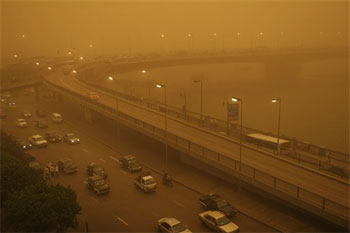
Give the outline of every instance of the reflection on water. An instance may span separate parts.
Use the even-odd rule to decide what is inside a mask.
[[[233,96],[239,97],[244,101],[243,120],[244,125],[264,131],[277,132],[278,106],[271,103],[271,97],[282,97],[281,124],[281,134],[296,138],[299,140],[326,147],[339,151],[349,153],[349,59],[336,59],[303,64],[300,65],[300,77],[287,80],[284,76],[277,80],[266,80],[264,73],[265,69],[264,64],[254,63],[237,63],[193,65],[172,67],[147,70],[146,75],[139,72],[132,72],[119,75],[122,84],[132,82],[132,85],[124,86],[126,91],[140,97],[147,98],[149,94],[153,101],[163,101],[163,93],[158,89],[153,88],[155,83],[159,82],[167,85],[167,102],[171,105],[181,107],[186,103],[187,110],[200,113],[200,84],[193,84],[194,79],[203,79],[203,113],[220,119],[226,119],[226,100]],[[133,89],[126,88],[127,86],[133,86]],[[149,93],[148,86],[152,86]]]

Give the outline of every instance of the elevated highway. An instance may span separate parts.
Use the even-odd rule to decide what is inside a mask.
[[[347,226],[349,214],[349,182],[317,170],[255,147],[247,143],[243,143],[241,160],[239,156],[239,144],[238,140],[190,123],[185,120],[169,114],[167,118],[167,133],[165,129],[165,118],[162,109],[153,109],[146,106],[141,102],[137,102],[121,96],[113,94],[101,89],[82,82],[73,75],[64,75],[59,71],[45,77],[44,83],[52,90],[63,96],[63,101],[77,101],[81,103],[85,112],[86,120],[93,122],[94,114],[98,113],[122,123],[149,136],[162,141],[167,138],[170,146],[184,152],[183,161],[190,163],[195,166],[195,159],[208,164],[231,176],[240,177],[246,182],[258,187],[268,192],[340,225]],[[100,98],[97,102],[88,100],[84,95],[89,91],[99,92]],[[159,159],[164,159],[162,154]]]
[[[149,105],[139,100],[92,85],[77,78],[73,75],[63,75],[61,69],[57,66],[51,74],[47,74],[43,80],[44,84],[53,91],[61,95],[64,101],[78,101],[84,110],[86,120],[93,122],[95,114],[100,114],[113,119],[160,141],[168,140],[170,146],[184,152],[182,160],[196,167],[196,161],[200,161],[232,177],[239,177],[244,181],[304,209],[342,226],[348,227],[349,211],[349,184],[348,179],[342,179],[326,173],[320,170],[272,153],[244,142],[242,148],[242,157],[239,156],[239,142],[236,138],[225,135],[205,127],[199,127],[195,118],[192,122],[182,117],[175,111],[168,110],[168,115],[165,123],[164,112],[160,105],[154,106]],[[257,51],[250,53],[238,54],[228,54],[219,57],[215,55],[205,56],[155,58],[147,60],[138,59],[122,62],[118,60],[109,59],[101,62],[97,61],[80,67],[84,72],[94,76],[103,76],[107,73],[118,71],[119,73],[142,68],[167,66],[183,64],[192,64],[222,62],[234,62],[251,61],[264,62],[271,61],[282,62],[281,58],[285,56],[288,51]],[[315,59],[325,59],[331,56],[337,57],[345,55],[344,51],[332,50],[328,52],[311,51],[300,54],[300,51],[290,51],[290,56],[299,61],[303,60],[299,56],[303,57],[305,62]],[[100,99],[96,102],[90,100],[84,95],[89,91],[99,92]],[[167,131],[164,130],[167,122]],[[164,159],[162,154],[159,159]]]

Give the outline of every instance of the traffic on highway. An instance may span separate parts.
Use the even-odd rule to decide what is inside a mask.
[[[231,202],[226,199],[232,195],[232,186],[226,183],[229,193],[207,183],[201,184],[208,187],[201,190],[199,183],[192,178],[180,175],[184,165],[173,156],[170,160],[172,164],[169,170],[170,179],[176,178],[168,185],[162,171],[163,161],[162,150],[160,146],[137,133],[133,133],[124,128],[121,135],[116,135],[116,129],[107,131],[107,127],[118,127],[110,122],[106,124],[106,119],[97,120],[97,124],[101,123],[100,128],[82,121],[80,116],[82,112],[71,110],[80,108],[79,104],[63,102],[57,98],[43,95],[39,102],[35,101],[34,95],[29,96],[23,91],[13,92],[13,99],[16,103],[16,107],[1,106],[8,112],[6,118],[2,120],[2,130],[14,135],[21,142],[22,147],[35,157],[37,162],[36,167],[44,170],[43,174],[48,183],[55,184],[59,183],[72,187],[76,192],[83,210],[79,220],[80,224],[78,230],[83,231],[87,228],[91,231],[107,231],[150,232],[160,230],[166,232],[173,232],[173,228],[180,232],[197,232],[218,231],[222,232],[255,231],[265,232],[280,231],[286,227],[290,227],[295,230],[299,227],[315,230],[319,227],[313,224],[295,223],[291,226],[287,221],[276,225],[275,221],[268,222],[239,210],[240,203]],[[23,111],[27,112],[25,119],[26,127],[19,126],[17,117],[23,117]],[[59,170],[57,176],[49,167],[57,165]],[[37,122],[45,119],[46,127],[39,127]],[[197,170],[200,179],[206,179],[208,176]],[[140,142],[150,144],[150,148],[144,148]],[[215,183],[216,178],[209,176],[210,180]],[[178,178],[189,181],[183,184]],[[282,213],[287,217],[290,213]],[[55,120],[58,115],[59,121]]]

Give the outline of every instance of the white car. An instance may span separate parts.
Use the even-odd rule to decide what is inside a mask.
[[[99,98],[99,95],[95,92],[88,92],[87,95],[90,100],[96,100],[96,102]]]
[[[182,223],[178,220],[174,218],[170,218],[166,217],[158,220],[158,229],[160,232],[175,233],[181,233],[179,232],[186,233],[191,233],[191,232],[187,227],[186,225]]]
[[[49,144],[48,143],[41,135],[34,135],[28,138],[28,139],[31,144],[38,147],[45,147]]]
[[[55,123],[62,123],[63,121],[62,115],[58,113],[54,113],[50,114],[50,116],[51,120]]]
[[[28,127],[28,124],[24,119],[20,118],[21,119],[17,119],[16,122],[16,126],[20,128],[23,128]]]
[[[239,232],[239,227],[228,219],[222,212],[218,211],[206,211],[200,214],[199,215],[199,219],[206,225],[213,230],[217,232],[230,233],[235,233]]]
[[[21,115],[26,118],[30,118],[32,115],[32,114],[26,111],[23,111]]]

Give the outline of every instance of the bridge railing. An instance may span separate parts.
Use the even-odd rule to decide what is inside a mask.
[[[290,159],[303,165],[309,166],[329,174],[345,179],[349,179],[349,155],[343,153],[337,152],[313,145],[304,143],[292,138],[285,136],[280,137],[292,141],[293,145],[291,148],[286,148],[281,151],[281,156]],[[228,137],[238,139],[240,135],[239,125],[209,116],[203,114],[203,120],[201,120],[201,115],[197,113],[181,109],[158,102],[151,102],[146,99],[142,99],[95,84],[83,79],[78,76],[79,80],[84,83],[89,87],[93,86],[99,90],[122,99],[128,100],[148,108],[165,113],[166,110],[168,116],[175,117],[187,122],[207,129]],[[277,137],[275,134],[258,130],[243,126],[243,136],[252,133],[257,133]],[[261,146],[258,144],[251,143],[245,140],[246,143],[273,154],[277,154],[277,148]]]
[[[277,177],[271,175],[263,171],[245,164],[241,164],[238,160],[216,152],[178,136],[165,131],[145,122],[118,111],[114,108],[105,105],[82,96],[77,93],[45,80],[45,84],[49,86],[55,91],[64,95],[68,95],[92,109],[114,119],[118,119],[133,128],[149,135],[163,142],[166,136],[170,146],[172,146],[202,161],[210,164],[215,167],[220,169],[228,174],[236,176],[241,173],[244,181],[258,183],[268,189],[272,190],[277,193],[287,196],[289,200],[297,200],[302,203],[300,206],[307,209],[319,209],[326,213],[336,216],[341,219],[343,225],[348,227],[349,219],[349,207],[335,202],[320,195],[309,191],[298,186],[285,181]],[[244,146],[245,153],[265,153],[260,150],[250,147]]]

